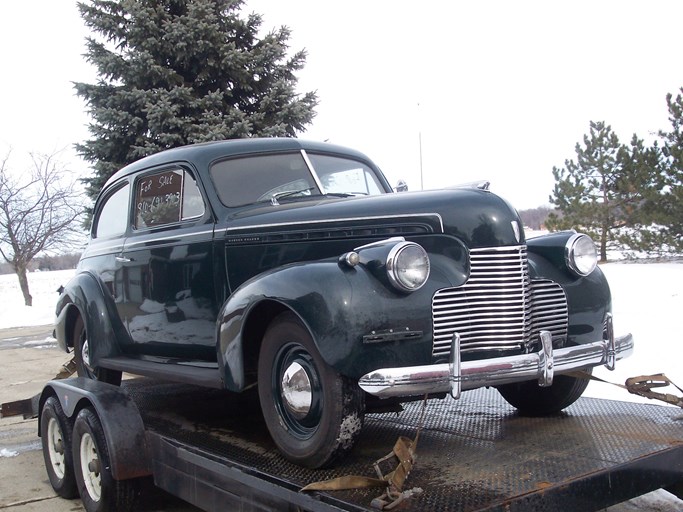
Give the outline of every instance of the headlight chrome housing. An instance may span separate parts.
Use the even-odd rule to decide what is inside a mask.
[[[386,260],[386,269],[388,278],[392,285],[400,291],[409,292],[415,291],[422,287],[426,282],[430,273],[430,262],[429,257],[425,249],[417,243],[404,241],[396,244],[390,251]]]
[[[597,252],[593,240],[588,236],[584,234],[575,234],[568,239],[565,248],[565,260],[568,268],[573,272],[579,276],[586,276],[593,272],[597,265]]]

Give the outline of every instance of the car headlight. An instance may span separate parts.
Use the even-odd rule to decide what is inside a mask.
[[[597,252],[593,240],[588,236],[584,234],[575,234],[569,238],[565,246],[565,258],[567,266],[575,273],[580,276],[587,276],[596,268],[597,262]]]
[[[386,264],[387,273],[389,280],[393,286],[402,291],[412,292],[422,287],[428,279],[430,271],[430,263],[428,255],[425,249],[417,243],[411,242],[399,242],[390,251],[387,257]]]

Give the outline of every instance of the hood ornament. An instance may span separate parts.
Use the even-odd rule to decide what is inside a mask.
[[[518,243],[520,242],[520,230],[519,223],[516,221],[511,221],[512,228],[515,236],[515,238]]]

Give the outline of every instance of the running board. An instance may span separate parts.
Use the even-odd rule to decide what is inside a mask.
[[[219,389],[225,389],[218,368],[212,368],[193,366],[186,364],[170,363],[166,362],[162,363],[120,356],[101,358],[98,362],[100,367],[152,378]]]

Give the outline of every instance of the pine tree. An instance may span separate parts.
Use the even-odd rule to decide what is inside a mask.
[[[666,98],[670,121],[672,125],[671,131],[661,131],[659,135],[663,141],[662,151],[664,155],[663,172],[659,173],[655,186],[657,193],[651,203],[651,209],[656,212],[655,225],[650,236],[654,238],[654,243],[664,252],[680,254],[683,250],[683,87],[675,98],[669,93]]]
[[[663,214],[662,201],[663,180],[666,174],[663,164],[663,154],[656,141],[652,147],[645,147],[643,140],[638,138],[634,135],[631,142],[631,146],[623,152],[624,173],[619,186],[619,191],[622,203],[621,213],[623,220],[623,229],[618,230],[615,237],[621,247],[627,250],[659,255],[667,251],[666,244],[662,243],[662,222],[667,222]]]
[[[300,95],[294,92],[298,81],[294,73],[304,67],[306,52],[301,50],[288,57],[289,28],[281,27],[259,39],[258,34],[262,21],[259,15],[238,16],[243,0],[92,0],[77,4],[86,25],[102,39],[87,38],[86,59],[97,68],[99,78],[96,84],[75,83],[76,93],[85,100],[93,120],[89,127],[92,139],[76,146],[80,154],[93,165],[94,177],[84,179],[89,197],[94,198],[106,180],[119,168],[144,156],[172,147],[205,141],[256,136],[294,136],[312,121],[317,100],[315,91]]]
[[[630,224],[642,200],[631,171],[637,167],[629,164],[630,151],[620,143],[618,137],[605,122],[591,122],[589,135],[584,135],[583,147],[577,142],[575,149],[577,160],[567,160],[563,168],[554,167],[553,172],[556,182],[550,201],[556,206],[560,214],[550,213],[547,225],[550,229],[576,229],[585,232],[599,242],[599,253],[601,261],[606,261],[608,243],[616,239],[617,230]]]

